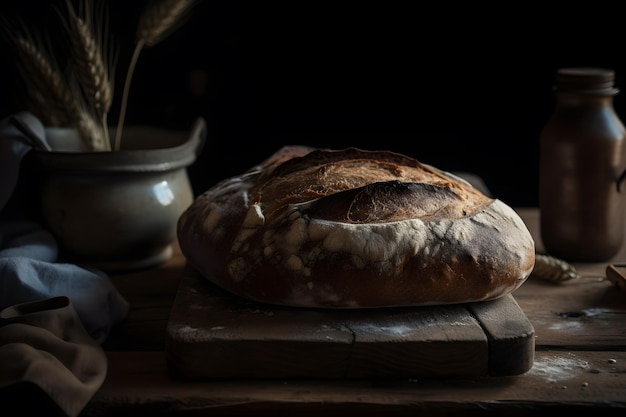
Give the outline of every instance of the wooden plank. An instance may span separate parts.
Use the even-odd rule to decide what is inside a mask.
[[[532,327],[510,295],[496,302],[479,303],[470,313],[467,305],[365,310],[345,310],[299,309],[262,305],[235,297],[212,285],[202,277],[189,273],[183,278],[166,330],[166,355],[172,373],[180,377],[196,379],[207,378],[295,378],[299,377],[322,378],[342,378],[420,376],[466,376],[509,375],[524,372],[532,365],[533,340]],[[514,351],[523,360],[516,362],[509,354]]]

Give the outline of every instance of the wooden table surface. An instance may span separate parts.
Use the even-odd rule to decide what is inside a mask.
[[[185,272],[185,260],[177,247],[173,258],[160,268],[112,276],[115,285],[131,304],[131,311],[126,321],[117,327],[104,344],[109,363],[106,381],[83,411],[83,416],[166,415],[195,416],[245,415],[264,416],[294,415],[298,416],[339,415],[426,415],[441,416],[504,415],[511,416],[552,414],[558,411],[600,411],[602,416],[615,415],[626,416],[626,294],[605,278],[607,264],[573,264],[582,277],[559,284],[531,278],[512,294],[535,329],[535,363],[528,372],[517,376],[440,379],[418,378],[337,380],[270,380],[248,379],[186,381],[173,378],[168,371],[165,352],[165,334],[170,311],[180,282]],[[540,253],[542,246],[538,233],[538,209],[520,207],[519,212],[534,236]],[[626,245],[611,263],[626,263]]]

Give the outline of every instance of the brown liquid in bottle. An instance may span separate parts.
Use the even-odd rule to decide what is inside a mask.
[[[625,128],[613,108],[613,97],[619,91],[613,86],[615,75],[612,70],[597,68],[563,68],[556,73],[555,95],[556,105],[540,136],[539,197],[541,239],[547,252],[552,255],[569,261],[588,262],[600,262],[609,260],[620,250],[624,237],[626,189],[620,191],[620,177],[625,168],[626,156]]]

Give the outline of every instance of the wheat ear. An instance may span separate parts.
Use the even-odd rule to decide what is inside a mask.
[[[35,45],[33,41],[22,36],[17,36],[14,40],[22,76],[29,92],[41,108],[40,116],[46,125],[57,126],[73,122],[68,116],[79,108],[71,90],[57,68],[42,50]]]
[[[71,44],[71,54],[76,74],[76,79],[87,102],[91,107],[100,123],[100,127],[94,123],[89,125],[94,129],[101,129],[104,133],[100,135],[94,131],[94,136],[100,136],[102,141],[95,144],[96,148],[107,151],[111,149],[110,142],[108,138],[108,128],[107,115],[112,103],[112,87],[111,80],[101,45],[91,28],[98,31],[92,16],[86,15],[87,20],[77,15],[71,3],[67,0],[68,20],[66,24]],[[90,6],[89,10],[93,13]]]
[[[536,259],[534,268],[530,276],[548,281],[557,282],[563,282],[579,278],[580,276],[574,267],[564,260],[545,254],[536,254]]]
[[[77,114],[76,120],[74,124],[80,136],[87,147],[89,149],[93,151],[110,151],[110,144],[107,137],[105,137],[106,131],[102,129],[97,120],[93,117],[91,112],[87,111],[85,107],[82,107]]]
[[[87,111],[75,94],[75,90],[72,90],[61,76],[59,72],[39,49],[30,41],[24,38],[17,38],[16,43],[23,70],[22,74],[28,86],[29,93],[34,99],[40,110],[37,113],[44,124],[50,126],[75,126],[82,140],[89,150],[100,150],[104,139],[100,129],[95,128],[95,123],[92,116]]]
[[[179,25],[183,18],[197,0],[159,0],[157,1],[148,1],[139,18],[136,36],[136,43],[128,69],[125,82],[121,104],[120,115],[115,140],[114,149],[119,150],[121,142],[122,131],[125,117],[130,85],[135,67],[140,53],[144,46],[151,47],[163,39],[168,35]]]

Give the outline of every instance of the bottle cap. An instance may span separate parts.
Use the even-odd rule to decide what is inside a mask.
[[[557,71],[556,76],[556,84],[554,87],[554,92],[571,92],[579,94],[600,95],[616,95],[620,90],[614,87],[615,73],[613,70],[605,68],[576,67],[570,68],[562,68]]]

